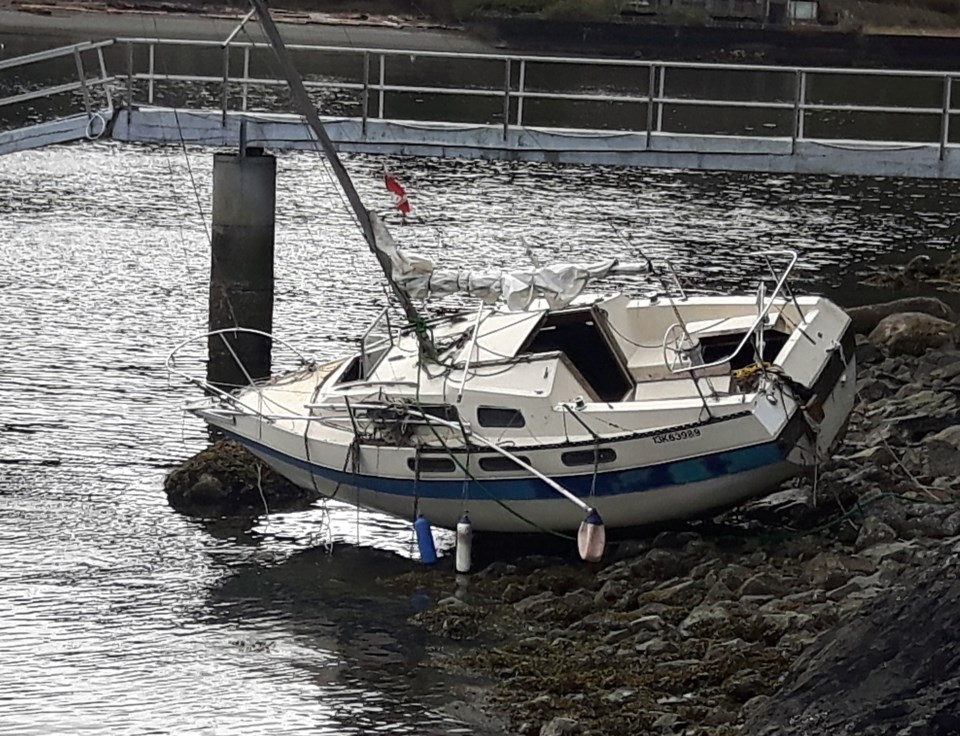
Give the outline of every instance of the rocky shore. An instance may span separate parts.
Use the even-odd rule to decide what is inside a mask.
[[[445,668],[490,679],[492,705],[510,717],[515,734],[561,735],[678,734],[721,736],[736,734],[955,734],[960,707],[960,636],[952,632],[960,591],[954,571],[960,546],[960,352],[938,323],[956,319],[944,305],[927,300],[928,313],[894,308],[853,315],[870,338],[858,337],[860,400],[852,416],[846,438],[815,477],[797,480],[772,497],[741,510],[611,547],[607,558],[596,566],[538,556],[496,562],[457,583],[449,570],[412,574],[408,582],[433,588],[439,604],[415,617],[416,622],[457,646],[436,657]]]

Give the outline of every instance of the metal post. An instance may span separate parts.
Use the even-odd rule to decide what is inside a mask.
[[[666,67],[661,65],[658,92],[658,101],[656,132],[661,133],[663,130],[662,126],[663,122],[663,101],[665,85]]]
[[[211,331],[233,327],[251,328],[269,334],[272,328],[274,281],[274,230],[276,158],[262,154],[262,149],[249,149],[242,154],[214,154],[211,265],[209,300],[209,327]],[[271,339],[262,335],[246,332],[227,333],[224,342],[212,336],[208,341],[207,381],[223,388],[268,376],[270,372]]]
[[[385,76],[385,54],[381,52],[379,60],[379,93],[378,116],[380,120],[384,120],[384,98]]]
[[[244,80],[242,84],[242,110],[246,113],[248,106],[248,95],[250,66],[251,48],[250,46],[244,46],[243,67],[243,76]]]
[[[948,74],[944,79],[940,138],[939,155],[939,160],[943,161],[945,157],[946,149],[949,142],[949,133],[951,110],[952,103],[951,99],[953,78]]]
[[[227,116],[228,100],[229,88],[228,90],[229,74],[229,65],[230,47],[226,44],[223,48],[223,70],[221,94],[222,116],[221,125],[225,127]]]
[[[798,69],[795,71],[794,86],[793,121],[791,135],[791,155],[796,154],[796,147],[799,130],[801,102],[802,88],[802,71]]]
[[[126,48],[127,82],[126,99],[126,112],[127,126],[130,127],[131,117],[131,112],[133,104],[133,86],[134,82],[133,61],[133,44],[127,41]]]
[[[155,60],[155,43],[150,43],[149,47],[148,70],[148,104],[154,104],[154,82]]]
[[[90,95],[86,82],[84,70],[79,50],[75,47],[73,53],[75,59],[78,76],[80,81],[82,94],[86,111],[88,116],[92,116],[92,107]]]
[[[525,91],[526,61],[525,59],[521,59],[519,72],[517,114],[516,123],[519,128],[523,125],[523,112]]]
[[[506,140],[508,135],[509,122],[510,100],[512,69],[511,58],[506,58],[505,63],[504,96],[503,107],[503,139]]]
[[[362,102],[362,136],[366,138],[369,103],[369,85],[370,63],[370,52],[365,50],[363,56],[363,79]]]
[[[653,123],[654,109],[654,89],[656,82],[656,65],[650,64],[648,75],[647,106],[646,135],[645,147],[649,150],[651,147],[651,139]]]
[[[796,139],[800,141],[804,140],[806,92],[807,84],[807,72],[801,69],[800,74],[800,82],[798,108],[798,114],[796,128]]]
[[[100,77],[106,98],[107,105],[107,109],[112,112],[113,108],[112,93],[111,95],[110,86],[106,81],[108,76],[103,53],[103,47],[101,46],[97,48],[98,59],[100,71]]]

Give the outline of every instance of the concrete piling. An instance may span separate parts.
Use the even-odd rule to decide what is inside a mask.
[[[211,265],[209,300],[209,327],[211,331],[239,326],[271,333],[273,307],[276,158],[257,148],[245,148],[238,154],[214,154]],[[207,381],[227,389],[248,384],[248,377],[255,379],[269,376],[271,367],[271,339],[248,333],[228,333],[223,335],[211,335],[208,341]]]

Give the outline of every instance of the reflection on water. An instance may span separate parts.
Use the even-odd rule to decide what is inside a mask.
[[[412,536],[408,523],[342,507],[270,517],[248,532],[216,534],[171,512],[163,499],[162,478],[171,465],[204,445],[204,428],[178,411],[193,390],[169,381],[162,364],[171,346],[206,327],[211,152],[100,144],[47,149],[0,158],[0,393],[0,648],[0,679],[17,685],[0,692],[0,733],[369,733],[440,734],[463,730],[440,712],[451,686],[421,666],[425,640],[403,622],[417,605],[376,582],[410,566]],[[801,288],[826,291],[850,305],[873,295],[854,285],[858,267],[952,247],[960,188],[953,183],[679,172],[396,159],[387,162],[406,187],[415,211],[409,225],[393,228],[398,240],[450,265],[503,266],[524,263],[524,241],[545,260],[648,255],[661,265],[668,259],[693,288],[754,288],[760,249],[788,247],[802,252]],[[290,153],[279,157],[275,325],[280,336],[325,359],[348,350],[385,299],[377,268],[334,187],[310,154]],[[367,203],[389,213],[392,200],[381,184],[383,159],[351,156],[347,162]],[[330,558],[317,549],[329,539],[377,547],[378,553],[338,547]],[[654,288],[647,282],[622,282],[633,294]],[[201,364],[202,345],[189,356]]]

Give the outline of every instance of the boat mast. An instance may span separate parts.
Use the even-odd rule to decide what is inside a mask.
[[[370,249],[377,259],[395,295],[399,301],[409,323],[413,326],[423,354],[432,359],[437,357],[435,346],[431,343],[423,328],[423,321],[408,295],[392,278],[392,265],[388,256],[378,247],[371,220],[375,216],[364,205],[330,138],[323,125],[316,108],[309,98],[300,75],[293,62],[278,30],[269,13],[265,0],[249,0],[272,47],[290,89],[294,102],[315,134],[358,221]]]

